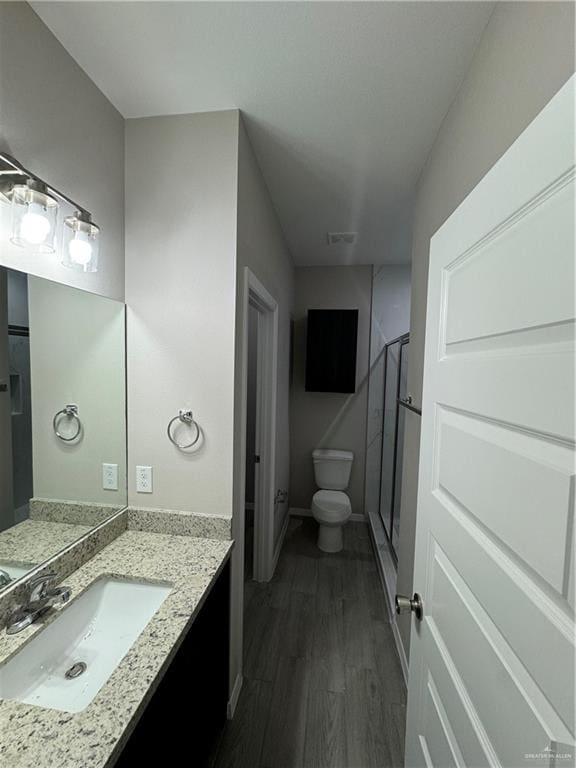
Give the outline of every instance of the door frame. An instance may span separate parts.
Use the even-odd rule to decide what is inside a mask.
[[[239,530],[244,532],[245,516],[245,479],[247,459],[246,453],[248,374],[248,315],[250,305],[258,311],[258,337],[257,412],[257,425],[256,444],[260,452],[260,462],[255,480],[254,541],[254,561],[253,576],[256,581],[269,581],[273,576],[274,542],[274,504],[275,486],[278,334],[278,304],[250,269],[245,266],[242,299],[242,341],[240,426],[241,456],[237,508],[240,512]]]

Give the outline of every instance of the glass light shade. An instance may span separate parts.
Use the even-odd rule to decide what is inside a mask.
[[[12,231],[11,242],[21,247],[29,248],[36,252],[45,253],[53,253],[55,249],[54,243],[56,231],[58,210],[59,206],[57,200],[47,193],[45,185],[30,179],[26,185],[15,185],[10,192],[12,211]]]
[[[62,265],[84,272],[97,272],[98,266],[99,227],[91,221],[90,216],[86,213],[78,211],[74,216],[69,216],[64,219],[62,238]]]

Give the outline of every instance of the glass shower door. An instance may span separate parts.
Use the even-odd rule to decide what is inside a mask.
[[[397,430],[395,456],[395,465],[391,527],[392,531],[391,544],[393,551],[397,554],[399,537],[401,502],[403,456],[406,410],[397,403]],[[405,400],[407,396],[407,374],[409,339],[401,345],[400,354],[398,400]]]
[[[397,407],[396,398],[401,346],[400,342],[393,342],[387,345],[385,355],[385,380],[384,384],[383,425],[380,501],[380,514],[387,536],[391,540],[391,520],[390,511],[392,503],[394,464],[394,451]]]
[[[382,448],[380,500],[380,514],[390,545],[393,556],[397,560],[397,549],[399,537],[402,467],[405,410],[399,407],[399,400],[406,398],[409,334],[405,334],[386,345],[385,360],[384,402],[383,407],[384,414]]]

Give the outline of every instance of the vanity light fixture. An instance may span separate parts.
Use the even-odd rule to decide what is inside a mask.
[[[0,195],[10,203],[12,212],[11,235],[9,240],[17,246],[28,249],[36,253],[50,254],[55,252],[57,239],[56,235],[59,222],[59,214],[69,211],[71,215],[65,215],[62,224],[62,233],[61,244],[62,250],[61,261],[64,266],[85,272],[96,272],[98,268],[98,245],[100,229],[92,220],[91,214],[72,200],[23,167],[18,161],[6,154],[0,153]]]
[[[98,268],[99,227],[92,222],[90,213],[78,209],[74,215],[65,217],[64,221],[62,239],[62,264],[70,268],[85,272],[96,272]]]
[[[9,192],[12,209],[12,233],[10,239],[13,243],[21,247],[29,247],[34,251],[40,253],[52,253],[56,250],[54,246],[59,205],[58,200],[48,192],[47,184],[32,178],[27,178],[25,183],[15,184]]]

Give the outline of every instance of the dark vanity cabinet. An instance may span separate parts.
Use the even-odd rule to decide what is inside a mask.
[[[118,768],[142,768],[153,764],[173,767],[202,768],[206,766],[226,721],[228,693],[230,578],[230,567],[227,563],[205,600],[198,614],[173,658],[114,765]]]

